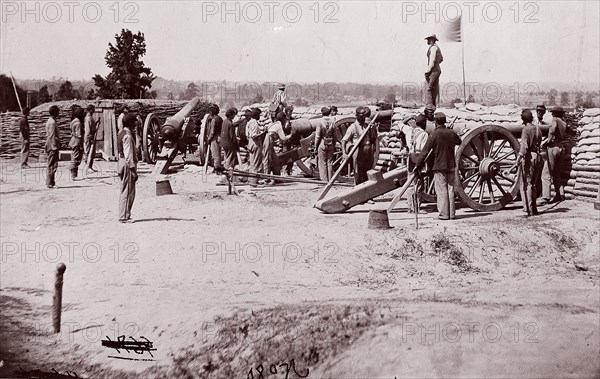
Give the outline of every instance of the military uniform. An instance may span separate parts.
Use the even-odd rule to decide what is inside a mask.
[[[120,180],[119,215],[119,222],[125,222],[131,219],[131,210],[135,199],[136,191],[136,183],[138,178],[137,171],[137,155],[135,151],[135,137],[133,133],[127,126],[128,122],[135,122],[135,118],[133,121],[124,120],[124,129],[118,134],[117,143],[117,148],[119,156],[118,169],[118,173]]]
[[[555,194],[554,199],[559,201],[562,197],[562,180],[560,176],[563,148],[563,141],[566,131],[566,123],[561,119],[557,117],[554,117],[550,125],[548,136],[548,142],[546,146],[547,156],[544,162],[541,176],[542,198],[547,201],[549,201],[551,197],[551,186],[554,185]]]
[[[539,127],[530,123],[526,123],[523,129],[520,144],[519,157],[523,165],[523,179],[521,185],[521,196],[523,200],[524,211],[530,215],[534,215],[538,214],[535,198],[537,194],[538,179],[540,172],[542,162],[540,152],[540,146],[542,139],[542,133]]]
[[[70,123],[71,133],[71,138],[68,146],[72,149],[71,163],[70,167],[71,177],[73,179],[77,178],[78,174],[78,168],[81,163],[83,154],[83,130],[81,122],[78,118],[74,118]]]
[[[226,118],[223,122],[221,133],[221,138],[220,145],[223,149],[224,153],[224,165],[225,169],[233,169],[238,164],[237,159],[238,144],[237,137],[235,131],[235,126],[230,118]]]
[[[369,170],[373,169],[375,162],[375,157],[377,138],[377,132],[376,128],[372,127],[369,132],[362,140],[358,148],[353,155],[354,172],[355,186],[368,180],[367,173]],[[345,135],[342,140],[346,142],[351,141],[353,145],[357,143],[358,140],[368,126],[366,120],[362,123],[357,120],[348,128]]]
[[[55,177],[58,166],[59,152],[60,145],[59,134],[57,123],[55,119],[51,115],[46,124],[46,136],[47,136],[45,149],[47,153],[48,157],[47,166],[47,174],[46,185],[50,188],[56,185],[55,181]]]
[[[18,121],[19,130],[20,134],[21,150],[21,168],[25,168],[28,167],[28,161],[30,150],[30,128],[26,114],[21,117]]]
[[[333,162],[335,147],[335,123],[333,117],[324,116],[321,124],[317,126],[315,139],[318,143],[317,147],[318,165],[319,173],[321,181],[329,182],[329,181],[333,176]]]

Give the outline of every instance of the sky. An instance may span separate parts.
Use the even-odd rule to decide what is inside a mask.
[[[462,2],[432,1],[258,1],[254,2],[190,1],[85,1],[26,2],[1,0],[0,72],[13,74],[16,78],[49,79],[54,76],[77,80],[89,80],[96,72],[105,75],[109,72],[104,60],[108,45],[123,28],[144,32],[148,53],[143,59],[155,75],[174,80],[307,82],[421,83],[427,66],[425,35],[435,33],[442,39],[438,43],[443,53],[442,81],[463,82],[462,49],[467,82],[488,83],[518,83],[522,87],[529,82],[560,82],[574,85],[600,83],[600,1],[480,1]],[[463,22],[462,43],[443,40],[445,25],[461,12]]]

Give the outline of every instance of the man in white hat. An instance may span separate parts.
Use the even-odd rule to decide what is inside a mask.
[[[278,91],[274,94],[273,98],[269,107],[269,111],[273,122],[275,122],[276,115],[280,112],[283,112],[287,105],[287,96],[285,93],[285,84],[278,84]]]
[[[440,65],[443,61],[443,55],[436,43],[438,40],[435,34],[431,34],[425,38],[429,47],[427,54],[428,60],[428,68],[424,75],[427,83],[427,95],[426,104],[430,105],[437,106],[437,100],[439,93],[439,78],[441,74],[441,70]]]

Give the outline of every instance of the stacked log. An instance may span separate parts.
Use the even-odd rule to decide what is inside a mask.
[[[576,147],[575,145],[572,149],[571,161],[572,169],[565,191],[568,197],[590,202],[594,202],[597,198],[600,185],[600,108],[593,108],[585,111],[578,123]]]
[[[130,107],[130,111],[139,114],[143,121],[150,112],[156,114],[162,124],[166,119],[179,111],[188,101],[141,100],[108,100],[92,101],[76,100],[74,101],[62,101],[43,104],[31,110],[29,118],[31,133],[30,157],[39,159],[44,154],[45,138],[46,140],[45,125],[49,116],[48,109],[53,105],[57,105],[60,110],[60,116],[58,120],[58,124],[61,147],[67,149],[70,136],[70,126],[71,107],[76,104],[84,108],[89,104],[95,104],[97,108],[111,106],[115,108],[115,117],[119,116],[121,106],[126,104]],[[0,114],[0,158],[11,159],[19,156],[20,150],[19,130],[16,123],[20,116],[20,112],[9,112]],[[193,120],[200,120],[208,110],[209,103],[203,102],[192,113]]]

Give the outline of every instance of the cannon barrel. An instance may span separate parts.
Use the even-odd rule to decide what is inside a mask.
[[[160,129],[160,133],[163,138],[168,141],[177,141],[180,137],[185,118],[190,116],[193,111],[200,102],[201,101],[199,97],[195,97],[187,103],[181,110],[171,117],[167,118],[164,124]]]

